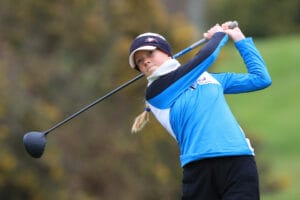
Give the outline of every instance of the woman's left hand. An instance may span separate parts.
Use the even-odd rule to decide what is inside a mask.
[[[230,21],[223,23],[222,26],[223,31],[229,35],[232,39],[235,43],[236,42],[245,38],[245,36],[244,35],[239,27],[236,27],[232,29],[231,27],[230,29],[230,26],[232,22]]]

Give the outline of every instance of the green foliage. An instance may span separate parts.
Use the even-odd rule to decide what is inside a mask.
[[[245,31],[248,35],[256,36],[261,36],[282,35],[288,33],[298,33],[300,30],[300,17],[299,12],[300,2],[297,0],[242,0],[244,1],[236,0],[227,1],[219,0],[213,0],[209,1],[208,8],[206,12],[206,18],[208,24],[220,23],[227,20],[235,20],[239,21],[240,25]]]
[[[76,199],[80,200],[107,199],[173,199],[178,196],[179,190],[177,178],[174,173],[173,161],[162,159],[156,149],[156,142],[160,149],[169,147],[175,150],[172,144],[154,139],[148,141],[147,135],[130,135],[130,128],[134,115],[143,109],[143,98],[145,82],[143,81],[115,95],[88,113],[81,115],[80,119],[74,119],[70,125],[55,131],[47,140],[46,150],[42,159],[35,160],[27,155],[22,143],[22,137],[26,132],[35,130],[42,131],[93,100],[137,74],[128,66],[128,49],[132,39],[140,33],[149,31],[163,33],[174,44],[174,48],[182,49],[192,38],[193,28],[180,16],[167,16],[159,1],[116,1],[84,1],[80,0],[64,1],[0,0],[0,7],[0,89],[1,93],[0,108],[0,144],[2,148],[0,170],[0,199],[28,199],[32,200],[49,199]],[[171,156],[177,162],[177,156],[170,150],[164,157]],[[151,154],[152,159],[147,158]]]
[[[0,199],[28,199],[32,200],[49,199],[66,199],[83,200],[106,199],[177,199],[180,194],[181,169],[179,165],[177,144],[152,117],[142,134],[130,134],[131,123],[136,115],[143,110],[143,98],[146,81],[141,80],[111,97],[63,127],[54,131],[48,138],[44,157],[38,160],[28,157],[22,143],[22,138],[25,133],[32,130],[42,131],[56,123],[137,74],[128,64],[128,49],[132,39],[140,33],[149,31],[162,33],[172,45],[174,54],[196,40],[194,27],[189,24],[181,14],[168,15],[160,1],[116,0],[87,1],[81,0],[55,1],[15,0],[0,0],[0,94],[0,144],[2,150],[0,154]],[[249,129],[255,133],[266,133],[273,127],[263,122],[263,116],[255,121],[255,109],[247,109],[249,104],[239,104],[234,102],[241,111],[238,116],[244,123],[257,125],[257,130]],[[282,101],[266,105],[261,103],[260,110],[269,106],[274,116],[273,120],[278,120],[271,105],[278,106]],[[277,78],[282,77],[280,67],[275,67],[271,70]],[[190,53],[180,60],[184,62],[194,54]],[[222,54],[222,61],[230,60],[227,54]],[[291,79],[290,88],[299,79]],[[294,61],[290,51],[289,63]],[[272,42],[264,44],[274,48]],[[267,144],[273,151],[277,147]],[[280,141],[279,133],[274,140]],[[280,101],[280,94],[273,93],[277,97]],[[254,100],[262,97],[253,95]],[[266,165],[268,174],[270,165]],[[286,153],[290,148],[286,145]],[[283,108],[280,114],[285,114]],[[274,178],[269,182],[274,184]],[[262,51],[268,52],[269,48]],[[281,63],[280,59],[275,63]]]

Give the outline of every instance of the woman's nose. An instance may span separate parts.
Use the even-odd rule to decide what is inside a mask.
[[[144,60],[144,64],[145,66],[149,64],[150,62],[151,64],[151,60],[149,58],[145,58]]]

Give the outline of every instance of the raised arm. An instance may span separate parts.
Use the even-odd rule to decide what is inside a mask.
[[[239,27],[232,29],[228,29],[228,22],[221,25],[224,30],[230,37],[235,43],[235,45],[242,58],[247,69],[247,73],[228,73],[214,74],[214,76],[222,85],[225,93],[229,94],[232,93],[238,93],[249,92],[259,90],[267,87],[271,85],[272,81],[263,58],[258,50],[255,45],[252,38],[246,38],[242,32]]]

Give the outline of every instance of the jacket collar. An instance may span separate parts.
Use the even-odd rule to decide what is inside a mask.
[[[148,87],[154,81],[159,78],[159,77],[175,70],[179,67],[180,67],[180,63],[175,59],[170,59],[165,62],[149,76],[147,77],[148,83]]]

